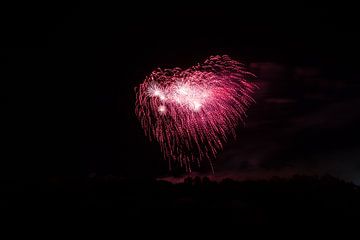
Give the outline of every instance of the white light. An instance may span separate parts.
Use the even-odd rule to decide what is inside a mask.
[[[187,86],[180,86],[177,90],[177,92],[181,95],[188,95],[190,90]]]
[[[194,101],[193,104],[193,110],[196,111],[200,110],[200,109],[202,105],[201,103]]]
[[[165,113],[166,111],[166,107],[164,105],[160,105],[158,108],[158,111],[161,113]]]

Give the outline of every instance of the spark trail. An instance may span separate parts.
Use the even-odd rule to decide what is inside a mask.
[[[172,165],[175,161],[189,173],[194,163],[198,165],[204,160],[208,160],[213,171],[213,160],[226,142],[229,137],[236,137],[235,130],[239,123],[244,121],[249,105],[254,102],[253,95],[258,86],[247,78],[255,76],[245,69],[244,65],[225,55],[223,56],[212,56],[203,63],[184,70],[179,68],[169,69],[157,69],[152,72],[136,90],[136,103],[135,112],[140,121],[145,133],[151,140],[155,140],[159,143],[165,159],[169,160],[169,170]]]

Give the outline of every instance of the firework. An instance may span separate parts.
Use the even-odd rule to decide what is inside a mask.
[[[184,70],[179,68],[169,69],[155,69],[136,90],[136,105],[135,112],[140,121],[145,133],[151,140],[155,140],[159,143],[165,159],[169,160],[169,168],[172,169],[172,163],[177,162],[189,172],[194,164],[200,165],[201,161],[208,160],[213,171],[213,160],[226,142],[230,136],[236,138],[235,131],[239,123],[244,121],[247,109],[254,100],[252,96],[257,87],[255,83],[248,81],[252,74],[245,69],[244,65],[226,56],[212,56],[203,63]]]

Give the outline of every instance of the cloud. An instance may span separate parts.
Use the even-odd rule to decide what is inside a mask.
[[[257,99],[258,103],[250,111],[245,127],[239,130],[237,140],[227,144],[216,163],[217,174],[221,176],[231,176],[235,178],[249,177],[254,178],[268,177],[272,175],[282,176],[292,174],[331,174],[360,184],[360,155],[358,139],[360,114],[360,98],[346,93],[352,91],[356,86],[349,82],[344,81],[339,88],[339,80],[330,80],[321,75],[321,70],[294,67],[290,79],[283,79],[287,67],[268,63],[255,65],[261,74],[272,72],[270,78],[262,77],[265,88],[261,96]],[[292,84],[278,83],[282,81],[290,81]],[[294,88],[300,91],[293,95]]]

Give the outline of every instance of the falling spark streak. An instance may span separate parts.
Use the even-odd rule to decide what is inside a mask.
[[[150,139],[158,141],[165,158],[169,161],[169,169],[171,169],[172,163],[177,161],[187,172],[191,172],[191,167],[194,162],[200,166],[201,161],[208,160],[213,171],[212,161],[229,137],[236,137],[235,130],[239,122],[243,122],[246,115],[245,113],[250,104],[254,102],[252,96],[257,88],[256,84],[245,79],[254,75],[247,71],[242,64],[226,56],[212,56],[203,63],[184,70],[179,68],[154,70],[136,90],[136,105],[135,112],[140,121],[145,133]]]

